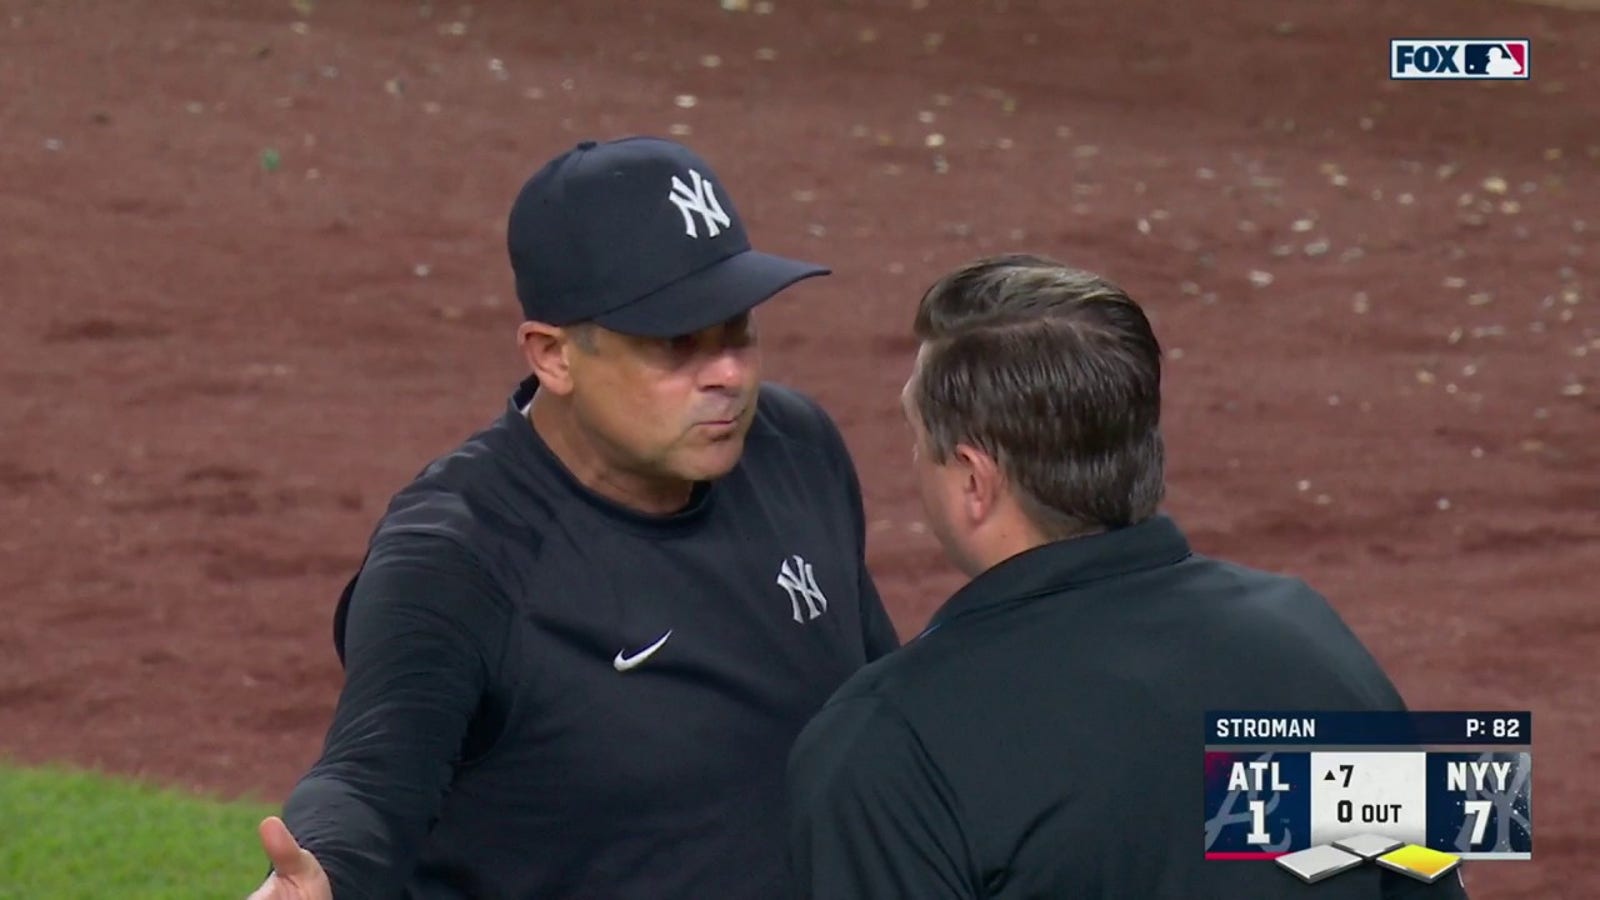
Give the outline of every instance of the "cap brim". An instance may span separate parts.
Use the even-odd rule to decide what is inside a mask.
[[[800,280],[831,273],[830,269],[819,265],[748,250],[718,262],[618,309],[596,316],[593,321],[610,330],[643,337],[670,337],[691,333],[719,324],[751,309]]]

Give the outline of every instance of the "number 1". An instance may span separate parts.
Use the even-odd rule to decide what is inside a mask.
[[[1491,801],[1480,800],[1464,801],[1465,809],[1468,815],[1474,816],[1473,830],[1469,841],[1469,846],[1475,846],[1483,841],[1489,821],[1492,805]]]
[[[1248,802],[1252,819],[1252,831],[1246,836],[1246,843],[1254,845],[1264,845],[1270,841],[1270,835],[1266,832],[1265,813],[1265,802],[1258,800],[1253,800]]]

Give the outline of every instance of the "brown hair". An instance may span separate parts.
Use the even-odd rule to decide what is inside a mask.
[[[1051,539],[1134,524],[1154,514],[1164,494],[1164,445],[1159,431],[1161,347],[1143,311],[1120,287],[1097,275],[1041,257],[1018,254],[979,259],[943,277],[924,294],[917,312],[913,331],[925,345],[912,393],[935,462],[944,463],[957,444],[968,444],[992,456],[1012,484],[1028,516]]]

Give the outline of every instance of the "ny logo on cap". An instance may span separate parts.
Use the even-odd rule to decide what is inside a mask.
[[[686,235],[692,238],[699,237],[692,213],[697,213],[704,222],[708,237],[716,237],[722,229],[717,226],[731,227],[731,219],[722,209],[716,197],[712,183],[702,177],[697,171],[690,169],[689,174],[694,185],[692,189],[677,176],[672,176],[669,200],[679,208],[683,217]]]

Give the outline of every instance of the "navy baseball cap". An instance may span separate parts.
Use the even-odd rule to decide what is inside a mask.
[[[590,321],[617,332],[648,337],[671,337],[707,328],[743,313],[801,279],[831,273],[827,267],[753,251],[737,211],[721,182],[701,158],[677,142],[651,137],[630,137],[607,142],[585,141],[542,166],[522,187],[509,214],[507,239],[518,299],[527,319],[558,325]]]

